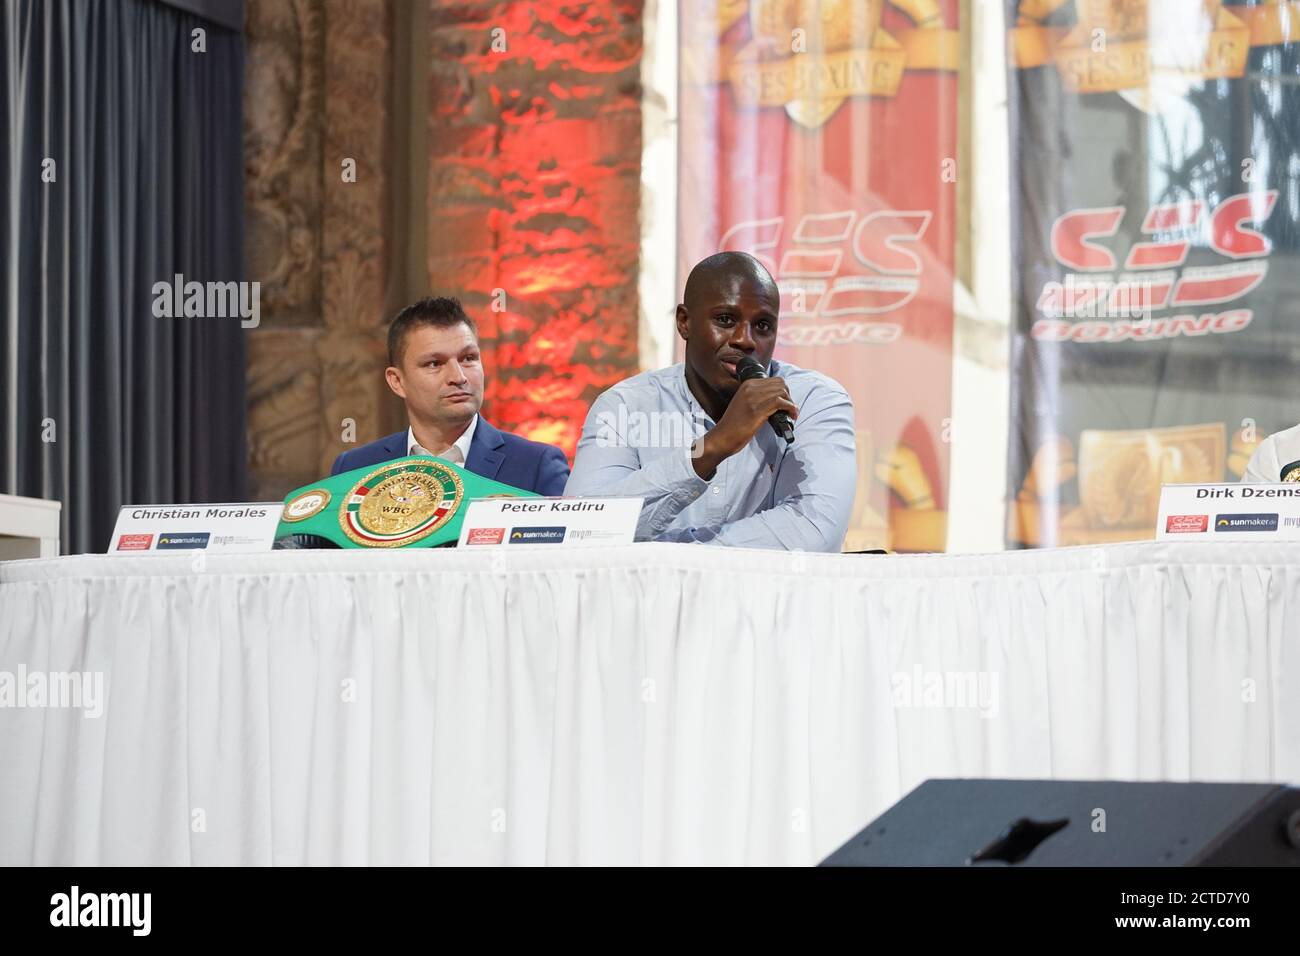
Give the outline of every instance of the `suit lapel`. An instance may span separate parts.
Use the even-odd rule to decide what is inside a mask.
[[[407,429],[387,436],[384,440],[384,447],[387,457],[385,460],[391,460],[407,456],[408,450],[406,443],[408,433]]]
[[[480,415],[471,443],[465,466],[470,471],[483,477],[495,480],[505,459],[503,448],[505,443],[500,432]]]

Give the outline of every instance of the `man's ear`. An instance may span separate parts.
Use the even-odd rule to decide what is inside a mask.
[[[685,304],[678,304],[676,307],[676,326],[678,334],[683,341],[688,340],[689,317]]]
[[[386,382],[391,390],[400,398],[404,400],[406,398],[400,372],[396,367],[389,366],[385,371]]]

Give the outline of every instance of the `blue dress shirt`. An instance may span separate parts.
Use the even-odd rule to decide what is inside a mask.
[[[689,449],[695,438],[715,426],[688,388],[683,364],[636,375],[604,391],[589,410],[565,492],[569,496],[639,496],[645,499],[636,535],[638,540],[708,542],[740,547],[839,552],[849,521],[858,479],[852,402],[842,386],[820,373],[773,361],[768,374],[784,379],[800,415],[794,425],[795,441],[789,445],[765,424],[742,450],[721,462],[711,481],[698,477],[692,465]]]

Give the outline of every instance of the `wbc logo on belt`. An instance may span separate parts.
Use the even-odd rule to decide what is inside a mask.
[[[460,477],[454,470],[437,460],[426,459],[421,461],[387,465],[369,473],[349,491],[344,508],[339,513],[340,526],[349,539],[360,545],[370,547],[397,547],[422,540],[447,524],[455,515],[464,499],[464,488]]]

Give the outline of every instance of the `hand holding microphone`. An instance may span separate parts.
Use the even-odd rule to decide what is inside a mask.
[[[782,379],[769,379],[766,371],[760,363],[751,356],[744,356],[737,364],[736,373],[739,380],[743,383],[754,380],[781,382],[781,395],[785,399],[785,403],[797,419],[798,411],[792,402]],[[767,419],[774,431],[789,444],[794,441],[793,426],[789,413],[783,407],[778,407]]]
[[[696,447],[694,465],[696,473],[707,480],[711,479],[719,463],[742,449],[766,423],[788,442],[793,442],[793,420],[798,418],[798,409],[791,399],[784,379],[768,377],[761,363],[746,355],[737,362],[736,374],[741,383],[716,426],[701,439]]]

